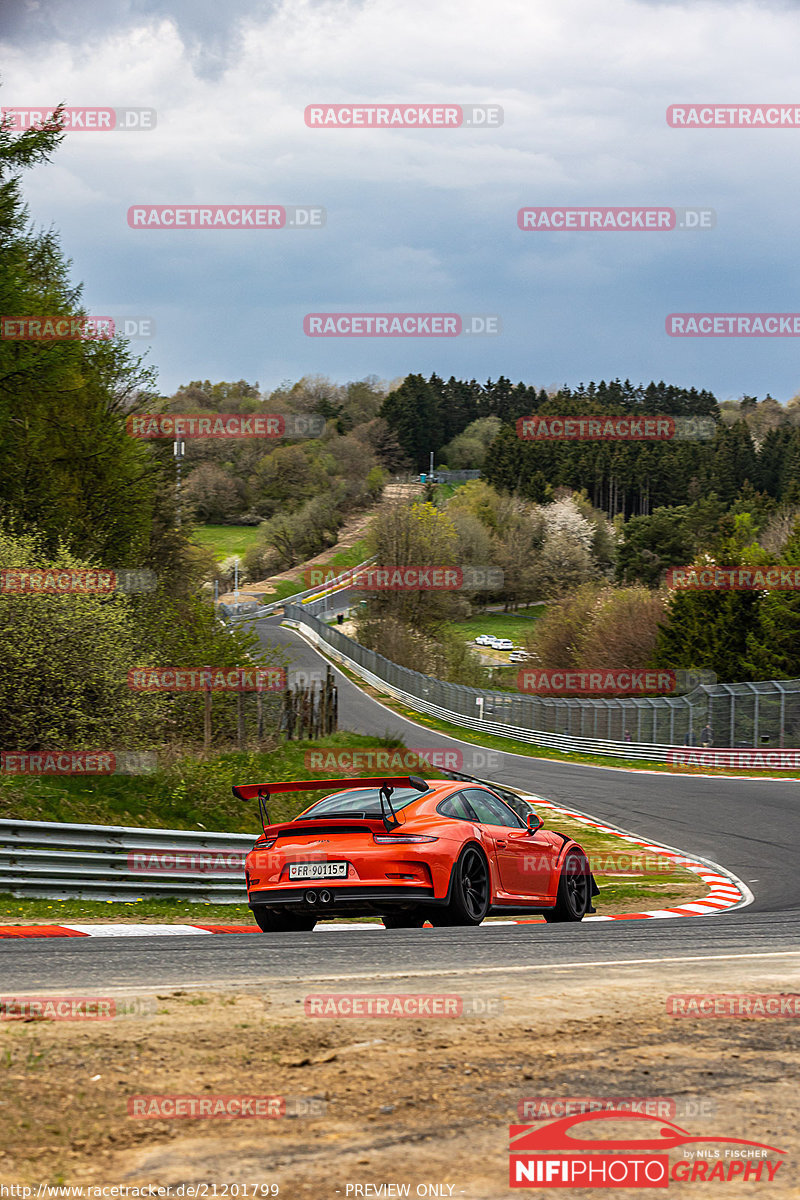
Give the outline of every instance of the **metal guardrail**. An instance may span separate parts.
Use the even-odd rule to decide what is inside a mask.
[[[253,847],[257,835],[201,832],[2,819],[0,823],[0,894],[56,899],[133,900],[140,898],[179,898],[227,904],[248,902],[244,879],[244,856]]]
[[[477,469],[460,469],[448,470],[435,468],[431,476],[429,473],[428,477],[433,483],[451,484],[455,484],[467,482],[481,478],[481,470]]]
[[[717,731],[717,743],[736,748],[793,748],[800,745],[800,680],[768,681],[757,683],[700,685],[686,696],[625,699],[569,699],[529,696],[508,692],[491,692],[438,680],[404,667],[367,648],[322,621],[309,609],[288,604],[285,610],[286,622],[305,628],[314,643],[324,643],[328,653],[373,686],[390,694],[411,708],[472,730],[566,752],[665,762],[669,752],[685,746],[691,729],[695,737],[706,721]]]
[[[375,561],[375,555],[351,568],[347,568],[338,576],[324,584],[260,606],[252,601],[232,605],[218,604],[218,610],[226,621],[260,619],[273,613],[280,608],[284,608],[287,604],[306,603],[326,596],[346,586],[351,575],[355,572]]]

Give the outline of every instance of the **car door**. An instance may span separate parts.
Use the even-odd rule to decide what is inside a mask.
[[[540,838],[538,831],[532,835],[528,833],[525,822],[497,796],[483,788],[468,788],[462,793],[493,847],[503,891],[516,897],[531,899],[540,899],[549,897],[552,866],[552,848],[544,838]]]

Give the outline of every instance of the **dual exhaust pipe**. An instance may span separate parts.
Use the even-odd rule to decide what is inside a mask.
[[[330,890],[324,889],[317,891],[309,889],[304,893],[304,900],[307,905],[312,906],[320,905],[325,906],[332,904],[333,896]]]

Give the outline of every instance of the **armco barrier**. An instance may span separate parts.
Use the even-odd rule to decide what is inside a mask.
[[[287,598],[260,605],[255,601],[243,602],[233,605],[218,604],[218,609],[222,617],[227,621],[236,619],[243,620],[259,619],[272,614],[289,603],[313,603],[347,587],[349,576],[374,562],[373,556],[352,568],[348,568],[338,576],[323,586],[319,586],[294,594]]]
[[[397,698],[410,708],[476,731],[568,752],[665,762],[670,754],[684,747],[690,729],[696,737],[707,722],[716,732],[716,742],[736,749],[751,747],[771,753],[800,745],[800,680],[770,681],[755,683],[701,685],[687,695],[676,697],[646,697],[631,699],[568,699],[532,696],[506,692],[491,692],[438,680],[401,666],[362,645],[320,620],[313,610],[316,605],[285,604],[286,622],[303,628],[310,640],[373,686]],[[790,759],[788,768],[798,765]]]
[[[0,892],[20,897],[109,900],[173,897],[218,903],[247,903],[243,863],[244,854],[253,846],[257,835],[199,832],[2,819],[0,823]],[[177,856],[180,869],[173,869],[173,855]],[[165,864],[167,869],[152,870],[156,864]]]

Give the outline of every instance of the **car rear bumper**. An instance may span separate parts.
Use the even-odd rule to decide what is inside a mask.
[[[332,885],[317,881],[300,886],[254,890],[249,897],[249,907],[301,911],[309,914],[372,915],[405,906],[434,906],[444,904],[445,900],[435,898],[433,888],[410,886]]]

